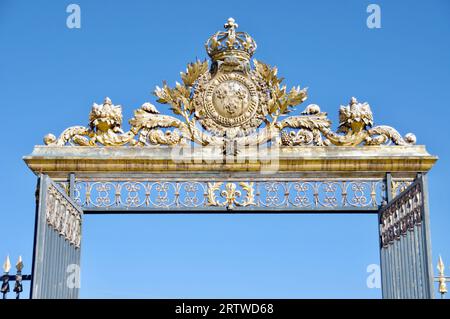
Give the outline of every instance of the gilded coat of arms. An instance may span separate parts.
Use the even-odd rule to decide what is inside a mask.
[[[266,85],[258,85],[257,74],[250,67],[250,59],[256,49],[256,42],[245,32],[236,32],[237,25],[233,19],[229,19],[225,25],[226,31],[219,31],[210,38],[205,45],[207,51],[212,61],[211,70],[200,77],[194,92],[194,98],[195,116],[205,129],[217,135],[232,138],[239,134],[247,135],[262,124],[267,113],[268,98],[267,94],[268,90]]]

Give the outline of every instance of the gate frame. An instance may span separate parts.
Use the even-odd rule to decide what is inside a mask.
[[[161,148],[105,147],[70,147],[36,146],[32,154],[23,159],[36,174],[46,174],[64,189],[72,203],[78,203],[85,214],[98,213],[190,213],[267,213],[276,214],[285,210],[267,208],[257,209],[253,207],[236,205],[232,207],[215,205],[200,210],[193,208],[180,210],[169,209],[121,207],[93,209],[80,204],[80,183],[87,181],[95,182],[110,181],[120,183],[137,181],[143,183],[157,180],[163,176],[168,182],[176,182],[183,175],[185,180],[223,182],[222,189],[227,183],[236,185],[240,181],[285,181],[289,178],[299,182],[311,181],[322,182],[378,180],[383,182],[387,205],[392,204],[414,179],[419,178],[423,186],[425,241],[427,245],[427,282],[432,282],[431,247],[430,241],[427,185],[425,173],[433,166],[437,158],[428,154],[423,146],[342,147],[288,147],[283,151],[267,155],[264,160],[277,158],[277,170],[272,172],[261,172],[263,161],[260,156],[255,162],[251,162],[258,150],[249,150],[237,156],[228,157],[220,153],[208,157],[217,160],[212,164],[197,160],[207,150],[201,149],[195,152],[182,163],[171,157],[171,147]],[[381,206],[386,204],[380,201],[376,207],[351,208],[346,206],[332,208],[292,209],[290,213],[343,213],[375,213],[379,215]],[[427,286],[427,297],[433,298],[432,284]],[[385,293],[386,288],[382,287],[382,298],[393,298]],[[242,204],[245,192],[242,191],[241,197],[235,201]],[[225,200],[217,191],[218,199]],[[387,271],[382,268],[381,275]],[[244,160],[238,162],[239,157]]]

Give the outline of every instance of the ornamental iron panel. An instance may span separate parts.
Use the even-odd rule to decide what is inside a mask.
[[[225,180],[208,181],[204,180],[188,181],[169,180],[163,181],[119,181],[115,180],[105,181],[75,181],[74,188],[74,199],[79,206],[88,211],[110,210],[121,211],[137,211],[141,210],[156,211],[231,211],[288,211],[333,210],[338,211],[367,210],[377,211],[379,206],[385,199],[385,183],[383,179],[347,180],[285,180],[279,179],[274,181],[262,180],[247,181]]]
[[[40,175],[38,185],[38,191],[35,234],[35,240],[33,257],[31,297],[39,299],[44,298],[78,298],[79,290],[80,247],[81,241],[82,211],[64,191],[46,175]]]
[[[420,176],[387,205],[380,209],[381,259],[383,298],[433,298],[433,276],[432,271],[428,205],[427,200],[425,175]]]

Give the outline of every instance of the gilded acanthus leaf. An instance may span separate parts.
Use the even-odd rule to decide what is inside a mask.
[[[368,103],[359,103],[353,96],[348,106],[341,106],[339,112],[339,127],[338,132],[347,133],[351,129],[355,130],[364,129],[373,126],[373,117],[371,109]]]
[[[415,136],[411,134],[407,134],[404,139],[399,132],[393,128],[388,126],[377,126],[373,128],[367,130],[368,136],[365,141],[367,145],[378,145],[387,144],[391,142],[397,145],[407,145],[415,143]]]
[[[90,130],[88,128],[81,126],[76,126],[65,129],[63,132],[57,140],[55,140],[55,144],[59,146],[63,146],[64,145],[74,137],[88,136],[90,134]],[[81,143],[74,141],[74,144],[82,145],[83,146],[87,146],[90,144],[88,140],[86,140],[82,143]],[[54,143],[50,143],[46,142],[47,145],[52,144]]]
[[[171,116],[158,114],[159,113],[153,105],[144,104],[140,109],[138,109],[134,112],[134,116],[129,122],[132,127],[137,131],[142,128],[157,128],[178,127],[182,125],[182,122],[178,119]],[[148,111],[150,108],[151,112]]]
[[[145,103],[141,106],[141,109],[148,112],[148,113],[159,114],[160,114],[160,113],[153,104],[147,102]]]
[[[254,205],[256,205],[255,199],[254,186],[254,182],[240,182],[239,184],[245,192],[246,194],[245,200],[241,203],[238,203],[238,206],[242,206],[244,207]]]
[[[325,116],[293,116],[287,118],[283,120],[278,124],[280,128],[290,127],[291,128],[301,128],[313,130],[314,129],[319,129],[330,128],[332,122]]]
[[[164,132],[159,129],[164,128],[177,128],[182,131],[186,131],[186,125],[178,119],[171,116],[158,114],[159,112],[156,107],[149,103],[144,103],[139,110],[134,111],[134,117],[129,122],[132,127],[131,129],[136,135],[139,131],[138,145],[147,145],[151,144],[156,145],[160,144],[165,145],[172,145],[179,144],[183,137],[176,131],[172,131],[168,130]]]
[[[292,146],[303,145],[315,145],[319,146],[326,145],[327,142],[322,139],[321,133],[329,131],[331,126],[331,121],[327,118],[326,113],[321,113],[320,108],[316,105],[309,105],[302,114],[304,116],[292,116],[285,119],[275,125],[281,130],[285,128],[296,129],[296,131],[292,130],[287,132],[283,130],[281,133],[281,141],[282,145]]]
[[[208,199],[207,205],[210,206],[219,206],[219,204],[217,200],[216,194],[215,192],[219,190],[223,183],[222,182],[218,182],[210,183],[208,181],[207,186],[208,187],[207,194],[207,201]]]
[[[123,118],[122,117],[122,109],[120,105],[113,105],[110,99],[107,96],[102,104],[98,104],[94,103],[89,116],[89,121],[91,129],[94,129],[99,126],[105,125],[109,126],[117,132],[118,129],[120,129]]]
[[[145,135],[146,139],[146,140],[139,139],[142,143],[143,141],[143,145],[176,145],[181,143],[182,137],[179,133],[175,131],[171,131],[163,132],[160,130],[151,130]]]

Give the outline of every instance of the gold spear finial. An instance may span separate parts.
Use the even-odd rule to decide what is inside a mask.
[[[21,272],[23,268],[23,265],[22,256],[19,256],[18,260],[16,264],[16,268],[17,272]]]
[[[5,273],[9,273],[11,266],[9,255],[7,255],[6,259],[3,265],[3,269]]]
[[[444,273],[445,267],[443,262],[441,256],[439,256],[438,265],[437,263],[437,268],[439,272],[438,280],[439,284],[439,286],[438,290],[442,297],[448,292],[446,284],[447,278],[446,278]]]
[[[442,275],[443,277],[444,273],[445,267],[442,259],[440,255],[439,254],[439,259],[438,261],[437,268],[439,272],[440,277]]]

